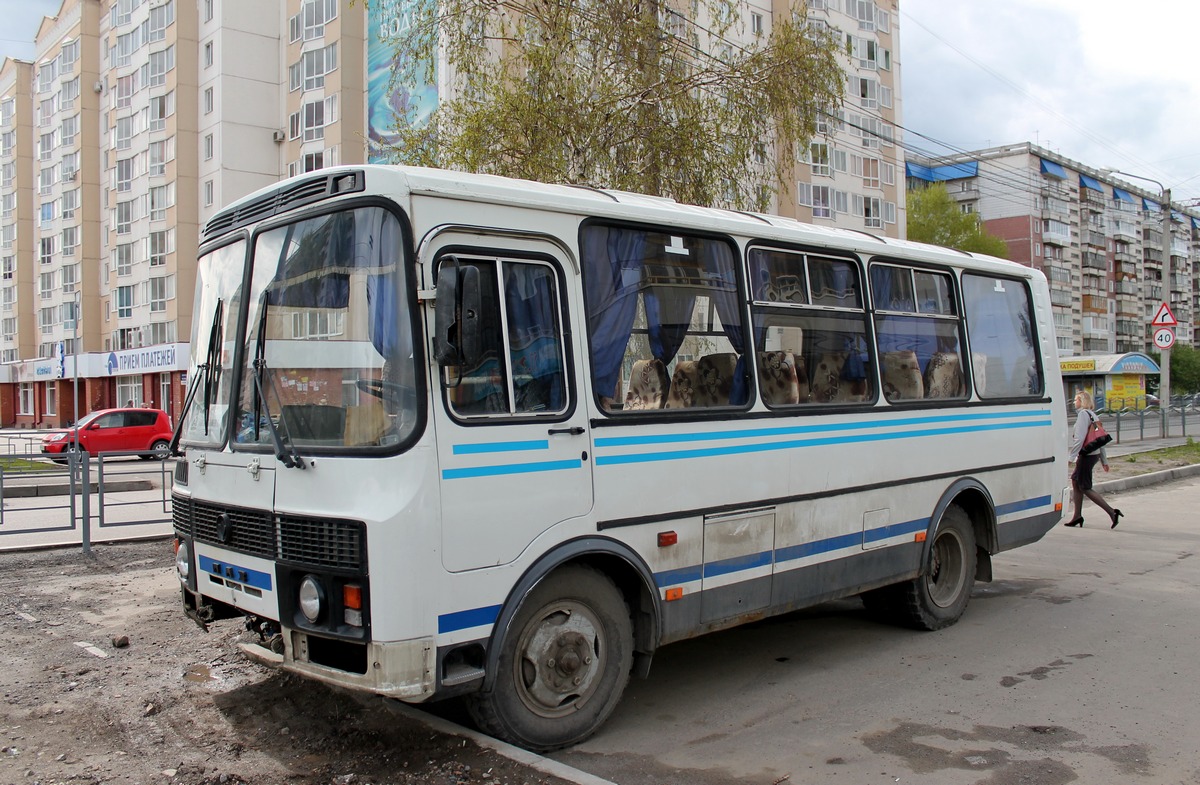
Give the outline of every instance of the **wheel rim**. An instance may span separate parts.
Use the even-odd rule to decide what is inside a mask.
[[[944,608],[951,606],[959,599],[967,578],[963,540],[955,530],[948,529],[938,533],[932,549],[930,567],[927,574],[926,583],[930,598],[935,605]]]
[[[519,640],[518,656],[514,664],[514,678],[519,698],[530,711],[543,718],[556,718],[569,715],[579,710],[596,692],[602,678],[606,648],[602,625],[593,611],[581,603],[573,601],[559,601],[546,606],[526,625]]]

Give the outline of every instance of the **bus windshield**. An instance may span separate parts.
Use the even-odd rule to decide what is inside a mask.
[[[191,360],[188,371],[190,406],[185,414],[181,436],[182,443],[205,446],[219,445],[224,442],[234,341],[245,260],[246,241],[239,240],[204,254],[198,261],[191,338]]]
[[[384,450],[403,442],[416,426],[417,396],[410,315],[402,292],[407,291],[400,223],[392,213],[380,207],[363,207],[308,217],[258,233],[254,243],[246,336],[234,434],[235,447],[270,444],[301,452]]]

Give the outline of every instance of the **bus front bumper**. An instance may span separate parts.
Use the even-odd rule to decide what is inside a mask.
[[[434,639],[426,638],[394,642],[370,642],[362,644],[366,657],[365,672],[360,673],[313,661],[318,648],[309,644],[324,640],[301,631],[284,627],[282,633],[285,651],[280,654],[263,645],[255,643],[243,643],[238,646],[246,656],[270,667],[280,668],[325,683],[349,689],[373,693],[412,703],[422,702],[433,695],[435,686],[436,650]]]

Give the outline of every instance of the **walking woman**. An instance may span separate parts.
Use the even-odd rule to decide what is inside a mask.
[[[1076,465],[1071,477],[1074,512],[1072,519],[1063,525],[1070,527],[1081,527],[1084,521],[1081,510],[1084,495],[1106,512],[1111,520],[1111,528],[1115,528],[1123,514],[1119,509],[1112,508],[1100,494],[1093,489],[1093,471],[1097,462],[1101,463],[1105,472],[1109,471],[1109,465],[1104,447],[1091,453],[1081,453],[1081,449],[1087,437],[1089,427],[1097,418],[1093,410],[1094,402],[1092,395],[1085,391],[1080,391],[1075,394],[1074,403],[1077,413],[1077,419],[1074,427],[1071,451],[1069,457]]]

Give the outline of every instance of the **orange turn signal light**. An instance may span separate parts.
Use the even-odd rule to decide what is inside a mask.
[[[670,601],[681,599],[683,595],[683,591],[682,587],[675,587],[673,588],[668,588],[665,592],[665,600]]]
[[[914,541],[920,543],[926,541],[927,537],[927,532],[923,531],[919,531],[915,535]]]
[[[356,610],[362,610],[362,591],[359,585],[348,584],[343,586],[343,604],[345,608]]]
[[[677,544],[678,540],[678,534],[674,531],[666,531],[658,533],[657,538],[657,543],[660,548]]]

